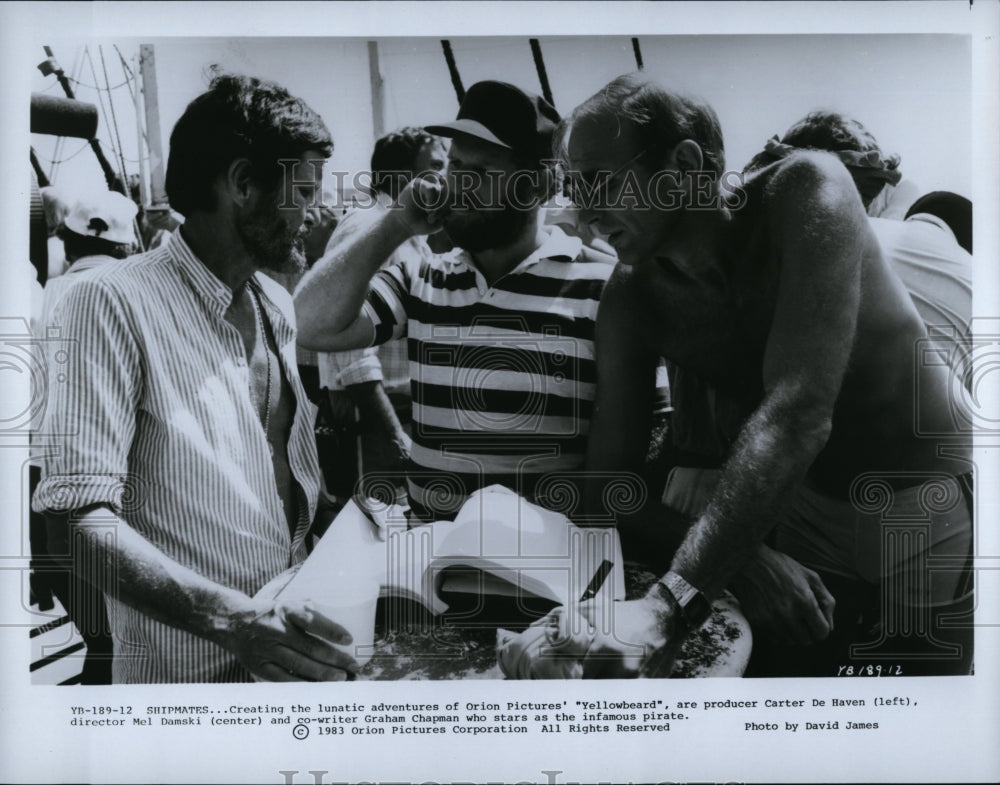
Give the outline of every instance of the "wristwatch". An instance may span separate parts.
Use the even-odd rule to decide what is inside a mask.
[[[670,570],[658,583],[671,595],[676,603],[681,619],[689,632],[699,629],[708,619],[711,614],[711,605],[702,593],[686,581],[682,576]]]

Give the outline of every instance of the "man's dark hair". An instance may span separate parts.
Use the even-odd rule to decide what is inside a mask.
[[[724,143],[720,123],[714,110],[702,99],[668,89],[640,73],[630,73],[618,77],[578,107],[560,125],[556,138],[557,149],[564,144],[573,125],[583,120],[610,117],[617,117],[632,124],[639,136],[640,152],[649,152],[659,159],[683,140],[691,139],[701,148],[705,169],[721,176],[725,166]]]
[[[107,256],[117,259],[123,259],[133,254],[135,250],[133,245],[129,243],[115,243],[105,239],[79,234],[63,227],[59,233],[64,245],[65,255],[68,262],[72,263],[81,258],[92,256]]]
[[[961,195],[945,191],[935,191],[924,195],[916,200],[906,213],[905,218],[924,213],[936,216],[947,224],[961,247],[969,253],[973,253],[973,209],[971,201]]]
[[[412,127],[404,127],[385,135],[376,141],[371,158],[371,186],[374,191],[385,194],[394,199],[398,198],[399,192],[412,176],[419,173],[413,171],[417,156],[424,147],[437,142],[437,138],[420,128]]]
[[[171,207],[186,217],[199,210],[211,211],[215,207],[212,183],[234,160],[245,158],[251,162],[254,181],[267,191],[276,189],[283,171],[280,160],[300,157],[307,150],[317,150],[328,156],[333,152],[333,140],[321,117],[301,100],[276,83],[248,76],[227,74],[214,77],[208,90],[190,103],[172,131],[165,185]]]

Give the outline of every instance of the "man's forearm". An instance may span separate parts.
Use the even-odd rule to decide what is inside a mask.
[[[326,254],[303,278],[294,295],[299,342],[308,349],[327,350],[331,347],[323,343],[346,329],[358,318],[367,293],[370,280],[395,249],[412,234],[396,211],[379,208],[364,211],[357,211],[343,221],[334,235]]]
[[[157,620],[199,636],[217,642],[237,617],[253,613],[251,599],[241,592],[218,584],[171,559],[107,508],[98,506],[70,523],[66,516],[46,516],[50,528],[72,527],[74,563],[78,565],[96,565],[96,573],[80,575],[103,592]]]
[[[830,420],[820,412],[802,410],[794,405],[769,405],[765,402],[748,420],[721,475],[719,484],[705,512],[691,529],[675,555],[671,569],[679,573],[711,599],[719,595],[751,557],[773,526],[782,504],[804,478],[806,471],[827,441]]]
[[[405,433],[402,426],[382,383],[378,381],[371,381],[347,386],[347,390],[352,400],[359,409],[362,422],[375,423],[380,427],[391,437],[396,438]]]

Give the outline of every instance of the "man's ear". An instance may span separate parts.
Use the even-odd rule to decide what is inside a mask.
[[[692,171],[701,171],[703,162],[703,153],[698,143],[690,139],[686,139],[677,144],[674,149],[672,155],[677,168],[680,172],[684,173]]]
[[[231,162],[225,173],[225,186],[228,193],[233,202],[242,207],[246,206],[252,198],[254,184],[251,177],[252,165],[248,159],[238,158]]]

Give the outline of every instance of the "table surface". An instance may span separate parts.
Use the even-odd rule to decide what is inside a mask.
[[[437,617],[417,602],[393,596],[379,598],[376,610],[374,643],[371,659],[358,675],[361,680],[389,680],[504,679],[496,657],[498,627],[518,632],[553,607],[552,603],[539,600],[536,604],[520,599],[451,594],[442,596],[449,609]],[[713,613],[704,626],[688,638],[680,652],[671,676],[677,678],[725,676],[742,676],[749,659],[752,640],[749,625],[732,595],[725,595],[713,603]],[[337,515],[307,563],[308,580],[295,582],[299,588],[307,582],[310,599],[321,600],[313,592],[330,592],[336,584],[333,575],[370,576],[372,553],[385,558],[383,544],[372,521],[351,504]],[[658,575],[638,563],[626,561],[624,580],[627,600],[642,597]],[[273,579],[257,596],[275,597],[291,588],[291,579],[302,565],[298,565]]]
[[[396,598],[382,598],[377,606],[374,654],[358,676],[365,680],[428,680],[505,679],[497,663],[496,638],[498,626],[521,630],[531,619],[522,615],[519,627],[508,607],[485,606],[479,614],[458,613],[456,618],[449,612],[435,618],[420,605]],[[749,659],[752,639],[749,626],[734,598],[728,594],[713,603],[713,613],[705,625],[685,642],[673,669],[672,678],[691,678],[741,676]],[[628,598],[640,597],[658,576],[635,563],[627,563],[625,579]]]

